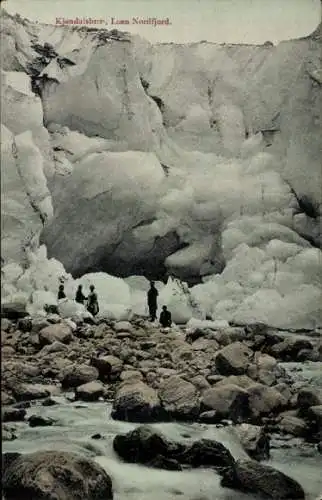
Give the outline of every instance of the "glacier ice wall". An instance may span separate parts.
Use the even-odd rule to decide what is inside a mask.
[[[2,256],[8,270],[15,263],[26,268],[40,241],[47,246],[49,260],[54,257],[76,279],[87,273],[104,271],[115,276],[143,275],[155,279],[175,276],[190,283],[191,310],[213,319],[243,321],[261,320],[277,326],[315,326],[321,323],[321,130],[321,26],[309,37],[273,45],[221,45],[203,42],[187,45],[165,44],[152,45],[138,37],[114,31],[34,24],[18,16],[10,16],[2,9],[2,208]],[[7,297],[22,290],[10,281],[12,274],[7,272]],[[43,285],[32,279],[41,290]]]

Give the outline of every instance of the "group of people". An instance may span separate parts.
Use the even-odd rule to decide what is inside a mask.
[[[82,285],[79,285],[76,292],[75,299],[76,302],[81,304],[86,305],[86,309],[94,316],[98,315],[99,310],[98,297],[94,285],[90,285],[90,291],[87,297],[83,294]],[[64,284],[60,284],[58,292],[58,300],[66,298],[66,295],[64,289]]]
[[[90,291],[87,297],[83,294],[82,285],[79,285],[76,292],[75,299],[76,302],[84,305],[85,304],[88,311],[94,316],[98,315],[99,310],[98,297],[94,285],[90,285]],[[158,307],[157,303],[158,291],[155,286],[155,284],[152,280],[150,283],[150,288],[147,294],[147,300],[149,311],[150,319],[153,323],[157,317],[156,315]],[[168,310],[166,305],[163,305],[161,313],[159,319],[160,324],[165,328],[167,327],[171,327],[172,321],[171,312]],[[58,300],[66,298],[63,284],[60,284],[58,292]]]

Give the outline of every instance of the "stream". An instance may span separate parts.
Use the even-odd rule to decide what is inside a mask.
[[[17,436],[16,440],[3,442],[3,452],[14,451],[25,453],[40,450],[61,450],[77,452],[93,459],[106,469],[113,481],[115,496],[115,500],[171,500],[183,498],[185,500],[259,500],[255,494],[244,494],[220,487],[220,478],[214,471],[207,469],[196,469],[182,472],[152,469],[140,465],[123,463],[113,451],[112,443],[115,434],[124,433],[135,428],[137,424],[112,420],[111,415],[111,405],[105,402],[90,403],[70,402],[67,398],[72,394],[52,397],[58,404],[47,408],[38,402],[27,409],[27,419],[32,413],[56,419],[54,426],[30,428],[25,422],[10,424]],[[299,482],[303,487],[309,500],[316,500],[322,492],[322,455],[311,445],[307,445],[297,438],[289,438],[283,439],[279,436],[273,436],[271,443],[271,458],[266,463],[284,472]],[[241,447],[232,426],[220,427],[197,423],[189,424],[172,422],[152,424],[167,437],[177,440],[193,440],[208,438],[220,441],[229,449],[235,458],[248,458]],[[306,381],[315,386],[321,386],[322,370],[322,363],[289,363],[284,365],[296,379]],[[90,436],[100,433],[101,439],[94,439]]]

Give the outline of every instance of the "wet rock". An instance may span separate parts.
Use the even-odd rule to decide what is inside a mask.
[[[85,401],[98,401],[99,398],[102,397],[105,391],[104,387],[100,382],[94,381],[93,382],[89,382],[80,386],[76,388],[75,397],[80,400]]]
[[[266,460],[269,458],[270,450],[270,438],[262,427],[244,423],[243,424],[236,426],[235,430],[243,448],[248,454],[252,458],[256,460]]]
[[[303,349],[299,351],[297,355],[296,360],[300,362],[309,361],[316,362],[320,360],[319,352],[312,349]]]
[[[240,342],[235,342],[228,345],[221,349],[217,354],[215,360],[215,364],[216,368],[220,374],[228,376],[229,375],[240,375],[246,373],[252,357],[253,353],[249,348]]]
[[[207,439],[203,439],[194,442],[187,445],[169,440],[149,426],[141,426],[124,435],[118,435],[114,438],[113,447],[120,457],[130,463],[139,463],[154,467],[172,470],[180,470],[183,466],[196,467],[210,467],[220,471],[227,467],[233,467],[234,460],[230,453],[222,444],[212,440]]]
[[[310,432],[310,436],[315,438],[313,439],[320,441],[322,440],[322,405],[318,405],[320,406],[313,406],[308,409],[306,418],[309,426]]]
[[[124,382],[117,390],[113,403],[112,418],[122,420],[136,422],[148,422],[160,420],[162,414],[160,402],[159,398],[155,390],[138,380],[137,382],[131,383]]]
[[[269,414],[272,412],[276,412],[285,408],[287,404],[287,400],[275,389],[271,387],[268,387],[262,384],[255,384],[250,387],[246,389],[249,395],[249,406],[251,413],[252,417],[258,417]]]
[[[297,396],[297,405],[300,409],[300,413],[305,415],[308,408],[312,406],[317,406],[322,405],[322,394],[320,390],[313,388],[307,387],[303,387],[305,388],[300,389]]]
[[[91,365],[97,369],[99,373],[99,378],[102,380],[109,380],[113,379],[114,380],[118,377],[122,370],[123,364],[122,360],[112,355],[106,355],[108,356],[95,357],[91,358]]]
[[[97,439],[101,439],[104,437],[99,433],[93,435],[92,434],[91,439],[99,440]]]
[[[217,414],[221,416],[221,418],[229,418],[234,422],[241,422],[247,418],[249,414],[249,396],[246,390],[232,384],[227,384],[219,387],[215,386],[210,389],[205,391],[202,396],[201,404],[203,411],[211,410],[215,410]]]
[[[158,395],[165,410],[172,418],[189,420],[197,417],[199,413],[200,405],[198,392],[194,385],[178,376],[171,376],[161,383],[159,384]]]
[[[28,312],[26,310],[26,306],[24,303],[14,302],[12,303],[6,303],[1,305],[1,318],[6,318],[9,320],[13,320],[15,321],[21,318],[28,316]]]
[[[182,468],[178,462],[174,463],[175,456],[184,450],[184,446],[171,441],[166,438],[161,434],[156,432],[149,426],[143,425],[124,435],[116,435],[113,441],[113,448],[118,455],[124,460],[130,463],[138,463],[157,468],[167,469],[170,464],[170,470],[181,470]]]
[[[97,369],[92,366],[87,365],[83,364],[76,364],[68,366],[64,370],[61,378],[62,388],[64,389],[75,388],[82,385],[93,381],[98,379],[99,374]]]
[[[313,350],[313,345],[309,340],[292,338],[291,336],[284,339],[283,341],[276,344],[271,347],[270,352],[271,355],[284,361],[296,361],[299,352],[304,349]]]
[[[31,415],[28,419],[29,426],[32,427],[40,427],[49,426],[53,425],[54,421],[54,420],[48,417],[44,417],[39,415]]]
[[[47,398],[50,394],[48,389],[39,384],[18,384],[13,390],[14,395],[17,401],[27,401],[40,399]]]
[[[25,417],[26,413],[26,410],[22,409],[14,408],[2,408],[2,413],[1,411],[2,417],[2,421],[5,422],[23,421]]]
[[[47,398],[42,402],[42,406],[48,406],[46,407],[57,405],[58,403],[54,400],[51,398]]]
[[[47,344],[52,344],[56,341],[63,342],[61,343],[67,344],[71,342],[74,338],[71,327],[66,323],[62,322],[60,323],[53,324],[42,329],[39,333],[39,341],[42,346],[49,345]]]
[[[297,482],[281,472],[271,467],[259,463],[255,461],[250,461],[238,460],[233,467],[224,471],[221,483],[222,486],[253,494],[259,494],[267,498],[274,500],[282,500],[287,499],[292,500],[305,499],[305,495],[303,489]]]
[[[68,500],[109,500],[113,499],[112,481],[102,467],[90,460],[72,453],[52,451],[42,451],[30,454],[25,454],[4,462],[2,484],[4,495],[9,500],[29,499]]]
[[[178,457],[179,462],[183,463],[195,468],[200,467],[209,467],[214,468],[219,472],[233,466],[235,462],[230,452],[220,443],[216,441],[208,439],[202,439],[187,446],[185,451],[181,453]]]

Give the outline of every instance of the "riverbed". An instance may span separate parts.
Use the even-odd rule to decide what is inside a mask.
[[[47,427],[30,427],[24,422],[12,424],[17,436],[16,440],[3,442],[3,451],[31,452],[39,450],[58,450],[73,451],[94,459],[106,469],[113,481],[116,500],[172,500],[181,498],[187,500],[259,500],[256,495],[246,495],[220,486],[220,478],[213,470],[202,469],[179,472],[153,469],[134,464],[126,464],[121,462],[113,450],[112,444],[114,436],[119,433],[124,433],[135,428],[137,424],[116,421],[111,418],[111,405],[105,402],[89,403],[70,402],[67,395],[53,397],[57,402],[56,406],[46,407],[37,402],[28,409],[26,418],[33,414],[55,419],[55,424]],[[307,500],[315,500],[322,491],[322,456],[312,445],[305,445],[299,440],[294,439],[279,441],[273,438],[272,443],[271,458],[267,463],[283,471],[302,485],[307,495]],[[174,423],[153,424],[154,427],[168,437],[178,440],[196,440],[204,437],[221,441],[231,452],[235,458],[247,458],[236,437],[232,426],[220,427],[196,423],[195,424]],[[91,437],[96,434],[101,434],[99,440]]]

